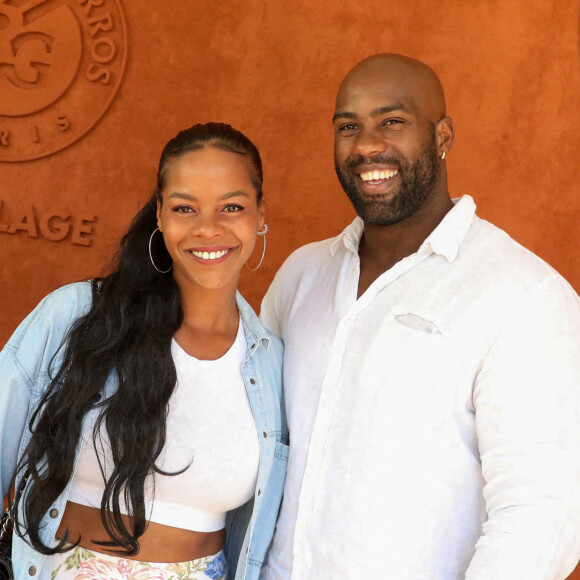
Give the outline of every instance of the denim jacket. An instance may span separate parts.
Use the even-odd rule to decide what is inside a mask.
[[[228,513],[226,519],[226,553],[228,564],[228,577],[234,579],[257,579],[272,536],[281,500],[288,456],[288,431],[282,403],[281,371],[283,350],[281,341],[262,327],[252,309],[238,292],[236,299],[247,342],[247,357],[241,368],[260,443],[259,469],[255,494],[246,504]],[[31,416],[50,381],[50,376],[62,361],[62,351],[59,347],[70,325],[89,310],[92,298],[91,283],[82,282],[62,287],[46,297],[20,325],[0,354],[0,480],[3,497],[6,493],[17,462],[30,438],[29,423]],[[15,580],[31,580],[38,577],[44,556],[34,550],[22,539],[14,534],[12,553]],[[47,512],[41,524],[40,536],[45,545],[50,544],[60,523],[68,497],[71,481]],[[117,385],[114,372],[105,385],[106,394],[114,392]],[[86,428],[96,411],[91,411],[83,420]]]

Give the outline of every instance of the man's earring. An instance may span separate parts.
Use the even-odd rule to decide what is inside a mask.
[[[445,158],[446,154],[445,152],[444,152],[442,152],[441,157],[442,162]]]

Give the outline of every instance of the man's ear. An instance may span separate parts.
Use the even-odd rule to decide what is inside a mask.
[[[446,115],[435,124],[435,133],[438,155],[440,158],[444,158],[444,154],[448,153],[452,146],[454,138],[454,125],[452,119]]]

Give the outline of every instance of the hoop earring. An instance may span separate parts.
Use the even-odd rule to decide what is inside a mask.
[[[173,268],[173,264],[166,270],[162,270],[157,267],[153,259],[152,252],[152,243],[153,237],[156,232],[161,231],[157,227],[152,233],[150,237],[149,244],[149,255],[151,263],[156,270],[160,273],[164,274],[169,272]]]
[[[261,265],[263,261],[265,255],[266,247],[266,233],[267,233],[269,228],[268,228],[267,224],[264,224],[263,229],[257,231],[257,235],[259,236],[263,236],[263,250],[261,258],[258,264],[255,268],[250,268],[246,261],[246,267],[251,271],[256,271]]]
[[[442,162],[444,160],[446,155],[445,150],[444,152],[442,152],[441,158]]]

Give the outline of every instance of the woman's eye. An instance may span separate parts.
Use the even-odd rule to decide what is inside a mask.
[[[178,206],[174,208],[173,211],[179,213],[190,213],[194,211],[193,208],[192,208],[188,206]]]
[[[227,212],[225,213],[237,212],[243,210],[243,207],[238,204],[229,204],[224,207],[222,211]]]

